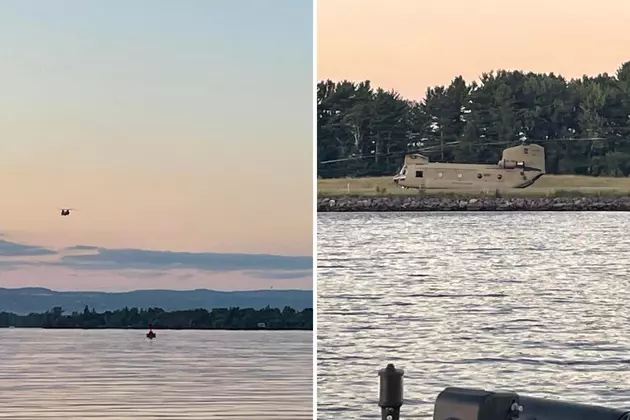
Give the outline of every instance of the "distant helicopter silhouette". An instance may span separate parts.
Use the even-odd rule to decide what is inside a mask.
[[[61,211],[61,216],[69,216],[71,211],[75,211],[75,209],[67,208],[62,208]]]

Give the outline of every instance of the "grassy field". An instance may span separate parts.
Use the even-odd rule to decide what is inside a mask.
[[[572,196],[595,195],[630,195],[630,178],[596,177],[569,175],[545,175],[532,186],[522,189],[506,189],[498,192],[502,196]],[[362,196],[391,195],[417,195],[420,191],[413,189],[404,189],[394,185],[391,175],[387,177],[362,178],[318,179],[318,195],[323,196],[357,195]],[[460,190],[426,190],[421,193],[428,195],[496,195],[497,191],[464,189]]]

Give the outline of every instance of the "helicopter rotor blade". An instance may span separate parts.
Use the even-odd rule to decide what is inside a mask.
[[[464,143],[463,141],[453,141],[440,144],[435,144],[414,150],[403,151],[380,154],[375,154],[328,160],[319,162],[322,165],[334,163],[367,159],[373,159],[379,157],[398,156],[417,153],[430,152],[458,145]],[[573,138],[569,137],[568,138],[546,139],[530,139],[507,141],[470,142],[466,144],[472,147],[478,147],[500,145],[515,145],[527,143],[545,143],[560,142],[597,141],[616,140],[615,138],[599,137]]]
[[[346,158],[323,161],[319,164],[324,164],[355,160],[367,159],[371,158],[391,156],[396,156],[406,154],[410,154],[426,152],[431,151],[434,149],[439,149],[442,145],[430,145],[432,146],[427,146],[420,149],[387,153],[362,156],[358,156]],[[456,141],[454,142],[444,143],[444,146],[449,146],[461,143],[461,141]]]
[[[398,156],[409,154],[437,151],[443,148],[448,148],[463,143],[462,141],[454,141],[450,142],[446,142],[442,144],[436,144],[412,150],[394,152],[388,153],[359,156],[324,161],[318,162],[321,164],[327,164],[348,161],[367,159],[379,157]],[[502,141],[500,142],[489,142],[471,143],[470,146],[503,145],[510,144],[511,142]]]

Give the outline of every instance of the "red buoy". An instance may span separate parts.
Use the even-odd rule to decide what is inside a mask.
[[[154,339],[156,336],[156,335],[152,330],[152,326],[153,325],[149,324],[149,332],[147,332],[146,337],[150,339]]]

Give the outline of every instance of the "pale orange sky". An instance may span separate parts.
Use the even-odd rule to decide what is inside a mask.
[[[448,84],[454,77],[461,75],[468,81],[476,80],[482,73],[495,69],[521,69],[529,71],[558,73],[569,78],[606,72],[614,73],[623,62],[630,60],[630,0],[532,0],[525,2],[498,0],[318,0],[318,79],[372,80],[373,86],[396,90],[409,99],[422,99],[428,86]]]
[[[56,289],[121,290],[152,288],[219,288],[224,289],[311,288],[313,252],[313,46],[313,3],[306,1],[280,0],[229,0],[166,2],[110,0],[105,2],[8,0],[0,1],[0,199],[0,287],[44,286]],[[60,217],[60,207],[78,209],[68,217]],[[70,255],[81,245],[82,256]]]

